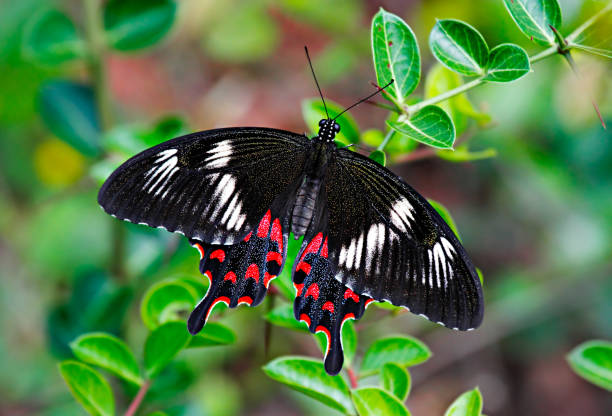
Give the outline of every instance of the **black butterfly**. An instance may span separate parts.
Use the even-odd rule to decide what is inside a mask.
[[[125,162],[106,181],[98,194],[98,202],[106,212],[120,219],[184,234],[201,254],[200,271],[210,279],[210,288],[188,319],[188,329],[194,335],[202,329],[214,304],[222,301],[232,308],[242,303],[255,306],[263,300],[271,280],[281,272],[285,260],[289,233],[305,238],[294,266],[292,278],[296,291],[294,310],[296,319],[306,322],[311,332],[324,332],[328,339],[325,368],[329,374],[337,374],[344,364],[340,330],[347,319],[359,319],[370,301],[386,301],[454,329],[469,330],[479,326],[483,317],[483,299],[480,281],[473,265],[451,229],[425,199],[388,169],[357,153],[337,147],[333,141],[341,126],[329,117],[320,121],[318,135],[312,138],[282,130],[254,127],[227,128],[199,132],[173,139],[144,151]]]

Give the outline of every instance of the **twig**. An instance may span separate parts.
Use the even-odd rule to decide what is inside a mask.
[[[350,384],[352,389],[354,389],[358,387],[358,378],[354,371],[352,367],[349,367],[346,369]]]
[[[150,386],[151,382],[152,381],[148,380],[143,383],[134,399],[133,399],[125,413],[125,416],[133,416],[136,412],[140,406]]]

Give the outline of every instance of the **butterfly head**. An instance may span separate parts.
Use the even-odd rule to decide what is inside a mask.
[[[340,126],[335,120],[331,119],[322,119],[319,123],[319,131],[317,136],[320,141],[332,143],[334,140],[336,135],[340,130]]]

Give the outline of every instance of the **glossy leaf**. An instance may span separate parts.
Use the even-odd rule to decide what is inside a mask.
[[[504,0],[504,4],[515,22],[522,32],[529,38],[542,45],[555,45],[555,36],[550,26],[559,29],[562,23],[561,9],[557,0]]]
[[[592,383],[607,390],[612,391],[612,342],[595,340],[586,342],[576,347],[568,354],[567,359],[573,370],[580,376]]]
[[[388,120],[387,124],[396,131],[407,136],[412,139],[435,148],[446,149],[452,149],[455,138],[455,129],[452,121],[445,111],[436,106],[430,105],[418,111],[413,115],[409,119],[403,116],[394,121]]]
[[[86,86],[63,80],[56,80],[49,82],[42,86],[39,96],[39,109],[42,119],[53,134],[84,154],[88,156],[95,156],[99,154],[100,133],[99,120],[92,89]]]
[[[384,150],[391,159],[395,156],[405,155],[413,151],[418,147],[419,143],[418,141],[414,140],[408,136],[390,128],[387,123],[387,132],[385,133],[391,135],[384,149]],[[389,114],[386,122],[395,122],[399,118],[399,114],[393,112]]]
[[[344,365],[349,367],[352,363],[356,353],[358,342],[358,335],[355,326],[354,320],[348,320],[343,323],[341,333],[342,339],[342,343],[344,354]]]
[[[399,17],[382,9],[373,17],[371,32],[371,38],[374,63],[378,86],[382,86],[394,79],[394,83],[385,90],[390,95],[399,103],[404,103],[407,96],[414,91],[420,81],[420,54],[417,42],[414,34],[408,25]]]
[[[526,52],[519,46],[512,44],[503,44],[497,46],[490,51],[487,73],[484,79],[493,82],[508,82],[516,80],[527,74],[531,69],[529,58]]]
[[[379,150],[374,150],[374,151],[370,153],[369,158],[373,160],[379,164],[383,166],[386,166],[386,155],[383,151]]]
[[[434,208],[455,234],[457,238],[461,241],[461,238],[459,234],[458,229],[455,222],[447,208],[442,204],[432,199],[428,199],[428,201],[433,208]]]
[[[58,367],[61,374],[75,398],[85,409],[89,414],[97,416],[110,416],[114,415],[114,399],[112,391],[108,383],[99,372],[84,364],[74,361],[62,361]]]
[[[408,416],[411,414],[400,400],[394,396],[379,388],[371,387],[356,389],[352,393],[353,401],[360,416]]]
[[[296,321],[293,310],[293,305],[285,303],[276,307],[265,315],[265,319],[272,324],[290,329],[307,332],[308,328],[306,324],[300,321]]]
[[[192,336],[190,341],[187,347],[191,348],[200,347],[205,347],[225,345],[233,344],[236,340],[236,335],[230,328],[217,322],[208,322],[205,326],[203,330],[196,335]]]
[[[406,336],[397,336],[379,339],[372,344],[365,353],[362,363],[360,374],[363,376],[374,374],[380,371],[384,365],[389,362],[393,362],[404,367],[417,365],[422,363],[428,359],[431,355],[429,348],[420,341],[415,338]]]
[[[302,100],[302,111],[303,117],[306,123],[313,135],[317,135],[319,128],[319,120],[327,118],[323,104],[320,98]],[[341,126],[340,132],[336,135],[336,139],[347,144],[359,142],[359,129],[355,120],[347,111],[335,121]],[[327,109],[330,118],[334,118],[345,109],[333,101],[326,100]]]
[[[184,348],[188,345],[191,340],[191,336],[187,329],[186,323],[174,321],[176,322],[167,322],[158,327],[150,333],[145,342],[144,351],[144,362],[147,378],[153,378]]]
[[[482,409],[482,397],[478,388],[464,393],[455,400],[446,411],[444,416],[480,416]]]
[[[320,361],[316,361],[312,359],[294,356],[287,356],[278,358],[270,362],[263,367],[263,371],[271,378],[313,398],[343,413],[353,413],[353,408],[350,395],[349,388],[344,379],[339,376],[331,376],[326,373],[323,365]]]
[[[23,52],[26,57],[44,64],[52,65],[59,64],[85,56],[85,45],[83,41],[80,37],[72,20],[65,14],[57,10],[53,10],[45,9],[40,12],[35,14],[28,22],[24,29],[22,44]]]
[[[496,157],[497,155],[497,150],[493,148],[488,148],[483,150],[477,151],[470,151],[467,145],[462,145],[457,147],[453,150],[441,150],[436,153],[441,158],[453,162],[465,162],[481,160]]]
[[[150,46],[156,43],[164,37],[170,29],[174,20],[176,12],[176,3],[172,0],[109,0],[104,7],[104,26],[109,44],[118,50],[125,51],[136,50]]]
[[[446,20],[438,20],[430,34],[429,43],[432,52],[439,62],[448,68],[461,74],[469,76],[484,75],[486,70],[489,52],[487,44],[481,34],[474,28],[466,23],[456,20],[448,19]]]
[[[154,329],[161,324],[168,321],[179,319],[178,311],[191,311],[200,298],[199,294],[191,285],[176,279],[170,279],[153,284],[147,291],[143,297],[140,309],[142,320],[149,329]]]
[[[409,393],[411,385],[411,377],[407,370],[403,367],[397,364],[389,362],[385,364],[382,368],[380,375],[382,383],[384,389],[396,396],[402,402],[405,400]]]
[[[122,378],[138,385],[142,384],[143,380],[140,376],[140,371],[134,355],[123,341],[116,337],[105,333],[89,333],[81,336],[74,340],[70,345],[75,356],[79,359],[87,363],[92,364],[105,369]]]

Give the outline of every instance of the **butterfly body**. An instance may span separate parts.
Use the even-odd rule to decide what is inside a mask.
[[[184,234],[201,254],[200,271],[212,281],[208,293],[196,307],[188,321],[189,332],[196,333],[202,329],[214,305],[222,301],[232,308],[243,303],[254,306],[262,301],[271,282],[281,271],[285,262],[289,233],[304,237],[302,247],[294,263],[292,278],[296,293],[294,311],[296,319],[306,322],[311,332],[324,332],[328,339],[325,367],[329,374],[339,373],[344,359],[340,339],[342,324],[348,319],[359,319],[370,301],[387,301],[454,329],[467,330],[480,325],[483,313],[482,290],[475,269],[455,235],[425,199],[389,170],[354,152],[336,147],[334,139],[341,127],[329,118],[320,121],[318,135],[311,139],[288,131],[251,127],[210,130],[173,139],[138,154],[119,167],[107,180],[100,190],[98,201],[105,211],[118,218]]]

